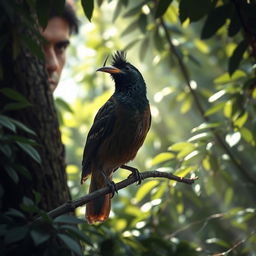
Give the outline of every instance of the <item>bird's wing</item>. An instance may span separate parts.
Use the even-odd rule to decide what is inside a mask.
[[[110,135],[115,123],[116,102],[114,98],[112,96],[99,110],[95,117],[94,122],[88,134],[86,144],[84,149],[82,165],[83,166],[82,177],[82,182],[86,180],[86,178],[91,172],[90,167],[90,163],[92,159],[96,154],[99,147],[102,142]]]

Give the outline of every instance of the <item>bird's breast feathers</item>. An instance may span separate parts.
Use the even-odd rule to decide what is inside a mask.
[[[150,109],[148,104],[143,111],[135,110],[128,109],[123,106],[116,107],[116,113],[115,124],[111,133],[108,137],[104,140],[99,148],[98,156],[106,165],[111,166],[118,167],[123,164],[131,160],[135,157],[138,150],[140,148],[144,141],[150,126],[151,117],[150,116]]]

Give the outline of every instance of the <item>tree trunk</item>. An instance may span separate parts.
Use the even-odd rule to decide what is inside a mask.
[[[37,135],[32,137],[37,143],[36,148],[41,157],[41,164],[38,163],[25,153],[20,151],[16,157],[16,161],[26,167],[30,174],[32,179],[25,178],[23,175],[19,175],[19,181],[16,185],[3,170],[0,175],[0,181],[4,193],[1,204],[1,210],[5,210],[9,208],[19,208],[21,201],[24,196],[34,199],[34,192],[39,192],[41,196],[41,200],[39,205],[42,209],[47,211],[56,207],[70,199],[69,190],[67,184],[67,177],[65,172],[64,147],[61,141],[61,136],[60,132],[52,94],[49,90],[47,79],[47,75],[43,64],[26,49],[21,50],[19,55],[14,62],[13,57],[13,50],[14,42],[10,41],[2,52],[1,61],[3,69],[3,78],[0,82],[0,89],[8,87],[14,89],[24,96],[32,105],[29,107],[16,111],[10,111],[6,114],[18,120],[33,130]],[[6,99],[3,95],[0,96],[1,108],[6,100]],[[29,136],[23,132],[22,136]]]

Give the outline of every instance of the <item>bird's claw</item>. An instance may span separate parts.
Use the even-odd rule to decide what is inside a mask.
[[[132,167],[124,165],[121,166],[121,167],[128,170],[132,172],[128,177],[129,178],[133,176],[137,179],[135,180],[138,180],[137,185],[140,185],[143,179],[142,175],[138,170],[137,168]]]
[[[102,173],[102,177],[103,176],[107,186],[110,188],[112,194],[111,198],[113,197],[115,193],[119,193],[118,192],[116,185],[113,181],[108,178],[104,171],[100,172]]]
[[[118,195],[118,191],[116,185],[113,181],[109,181],[109,183],[107,184],[110,189],[112,194],[111,198],[113,198],[116,192]]]
[[[137,181],[137,185],[140,185],[143,179],[142,175],[138,170],[134,168],[134,171],[127,177],[129,178],[133,176],[135,177],[138,182]]]

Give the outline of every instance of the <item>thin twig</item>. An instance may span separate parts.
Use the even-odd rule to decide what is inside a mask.
[[[209,122],[210,121],[209,117],[205,115],[205,112],[197,94],[195,90],[191,87],[189,74],[187,69],[181,57],[172,42],[172,39],[169,32],[164,20],[162,16],[160,19],[160,24],[163,29],[165,33],[165,36],[169,46],[170,50],[171,53],[175,56],[177,60],[182,74],[185,80],[187,87],[188,87],[191,94],[192,95],[197,108],[202,117],[205,122]],[[240,164],[227,145],[215,130],[211,128],[210,130],[211,130],[216,140],[223,149],[233,163],[241,174],[242,176],[246,177],[246,178],[248,182],[256,184],[256,179]]]
[[[176,236],[180,233],[181,233],[194,226],[199,224],[204,223],[203,225],[198,232],[201,232],[211,220],[223,218],[227,213],[215,213],[217,214],[213,214],[204,219],[197,220],[182,227],[168,235],[167,234],[167,239],[169,239]]]
[[[246,242],[251,236],[255,234],[255,231],[252,231],[247,237],[238,241],[230,248],[226,251],[219,253],[215,253],[211,255],[213,256],[223,256],[227,255],[235,249]]]
[[[86,204],[90,201],[98,197],[102,196],[106,194],[111,193],[111,189],[109,187],[105,187],[103,188],[98,190],[85,196],[75,200],[71,201],[69,201],[58,207],[48,212],[47,214],[49,217],[54,218],[63,214],[70,212],[72,212],[78,207]],[[188,184],[193,184],[196,179],[198,179],[197,177],[189,178],[184,178],[174,175],[171,173],[162,172],[158,171],[154,170],[156,171],[151,171],[141,172],[141,177],[143,180],[149,178],[167,178],[167,179]],[[116,183],[116,189],[119,190],[123,189],[129,185],[139,181],[139,177],[134,176],[136,175],[131,175],[126,179],[120,182]]]

